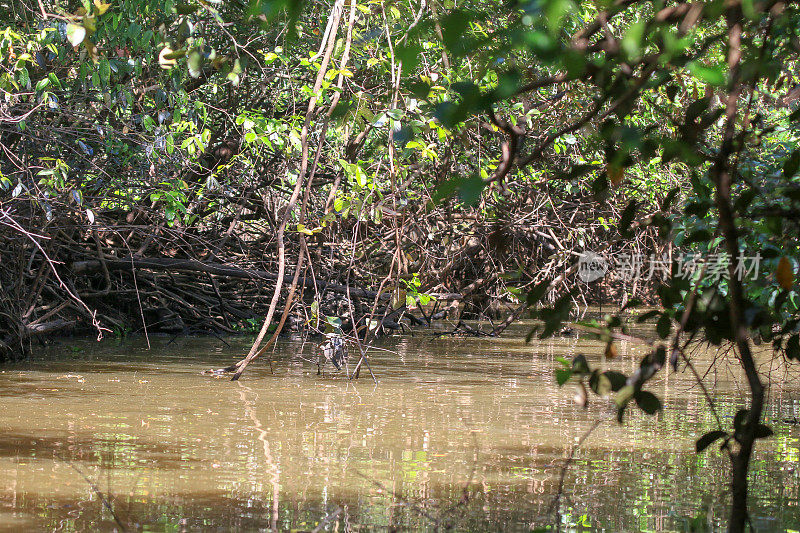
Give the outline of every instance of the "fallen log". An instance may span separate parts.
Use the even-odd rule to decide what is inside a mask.
[[[26,325],[25,327],[26,331],[29,335],[42,335],[47,334],[70,327],[76,326],[78,322],[74,320],[65,320],[61,318],[48,322]]]

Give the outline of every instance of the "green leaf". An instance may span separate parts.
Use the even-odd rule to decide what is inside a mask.
[[[402,62],[402,70],[403,74],[409,74],[415,70],[422,56],[422,49],[419,45],[412,44],[408,45],[397,45],[394,49],[395,56]]]
[[[179,3],[175,5],[175,9],[177,14],[186,15],[192,14],[196,12],[199,8],[199,6],[191,3]]]
[[[467,206],[472,206],[477,203],[485,186],[482,179],[479,174],[477,174],[465,180],[459,188],[459,199]]]
[[[506,99],[517,93],[521,85],[521,81],[520,74],[515,70],[498,75],[498,85],[494,92],[494,97],[500,99]],[[571,137],[576,140],[570,144],[574,144],[578,140],[573,136]],[[479,95],[479,90],[475,92]]]
[[[680,89],[676,85],[672,85],[668,87],[667,86],[666,93],[670,101],[674,101]]]
[[[648,360],[655,364],[657,370],[664,366],[666,359],[666,347],[662,345],[659,345],[654,352],[653,352],[648,356]]]
[[[686,114],[686,123],[691,123],[705,111],[709,108],[710,104],[710,98],[706,97],[697,100],[693,102],[687,107]]]
[[[50,84],[51,83],[49,79],[50,78],[43,78],[37,82],[35,89],[38,92],[42,91],[47,88]]]
[[[573,373],[571,369],[556,369],[555,372],[556,380],[559,386],[563,386],[571,377]]]
[[[708,66],[696,61],[694,61],[686,65],[691,74],[700,80],[713,86],[724,86],[726,83],[726,77],[722,67],[720,66]]]
[[[142,122],[144,127],[146,131],[151,132],[154,128],[156,123],[154,119],[150,116],[149,115],[145,115]]]
[[[688,238],[684,241],[683,245],[688,245],[694,243],[706,243],[712,240],[712,234],[709,230],[705,229],[700,229],[690,234]]]
[[[719,430],[715,430],[705,434],[696,441],[696,453],[699,453],[703,451],[709,446],[719,439],[728,436],[727,432]]]
[[[23,89],[27,89],[30,84],[30,77],[27,68],[23,67],[18,72],[18,80],[20,85]]]
[[[422,100],[427,99],[431,89],[431,85],[427,83],[420,81],[409,83],[408,87],[412,94],[418,99]]]
[[[442,37],[445,47],[449,50],[453,50],[459,42],[468,25],[468,21],[472,19],[469,15],[459,10],[455,10],[446,16],[441,20],[442,33]]]
[[[639,391],[634,396],[637,404],[646,414],[653,415],[662,408],[660,400],[653,394],[647,391]]]
[[[99,63],[99,74],[102,82],[107,85],[109,84],[110,78],[111,73],[110,66],[108,59],[102,58]]]
[[[646,21],[641,20],[631,25],[627,30],[621,41],[620,46],[622,50],[626,53],[629,58],[635,58],[639,56],[645,29],[646,29]]]
[[[57,88],[61,88],[61,83],[57,76],[54,72],[50,72],[49,74],[48,72],[48,78],[50,81],[52,86],[56,87]]]
[[[538,338],[543,339],[553,335],[561,326],[562,323],[568,319],[572,304],[572,293],[567,293],[558,300],[552,308],[544,308],[537,311],[537,316],[544,321],[544,327]]]
[[[554,33],[558,32],[562,27],[564,23],[564,20],[569,13],[575,9],[575,4],[570,0],[547,0],[544,2],[544,12],[549,30]]]
[[[432,201],[437,204],[457,192],[460,200],[464,204],[468,206],[474,205],[479,199],[484,187],[483,181],[478,173],[468,178],[457,177],[447,180],[438,186],[432,197]]]
[[[684,211],[686,215],[694,215],[702,219],[708,212],[711,207],[711,203],[707,201],[694,201],[687,204]]]

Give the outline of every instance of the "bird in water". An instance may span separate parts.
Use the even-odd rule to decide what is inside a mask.
[[[348,357],[347,347],[344,339],[341,334],[332,333],[328,333],[325,340],[318,347],[319,354],[317,363],[319,376],[322,372],[322,368],[329,360],[333,365],[337,371],[341,370],[341,367]]]

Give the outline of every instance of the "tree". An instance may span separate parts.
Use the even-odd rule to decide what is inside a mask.
[[[790,360],[797,358],[797,307],[794,301],[793,258],[798,248],[795,217],[784,222],[792,227],[788,234],[775,216],[797,201],[798,152],[795,147],[798,113],[784,110],[796,81],[798,12],[795,5],[781,2],[738,2],[676,3],[619,1],[596,7],[558,1],[519,3],[520,15],[503,33],[505,49],[520,48],[531,55],[536,75],[528,78],[518,67],[497,74],[502,81],[494,91],[465,88],[463,98],[442,114],[445,123],[458,121],[466,110],[489,112],[494,124],[507,134],[502,163],[484,185],[503,180],[515,169],[549,163],[556,140],[578,133],[604,148],[604,170],[596,173],[594,188],[599,191],[619,186],[627,170],[657,156],[661,163],[684,162],[693,182],[684,211],[687,220],[674,222],[658,214],[638,222],[663,226],[662,235],[689,231],[698,219],[706,226],[683,241],[686,245],[718,236],[729,258],[727,281],[719,287],[701,278],[688,283],[673,266],[670,278],[659,290],[662,306],[657,332],[663,340],[642,361],[640,370],[627,377],[590,368],[581,355],[558,373],[560,383],[577,373],[597,393],[605,381],[616,393],[620,422],[627,406],[633,401],[646,412],[654,415],[661,403],[642,387],[666,365],[692,364],[684,348],[700,333],[713,342],[733,342],[750,388],[751,405],[737,414],[732,430],[721,427],[697,440],[698,453],[720,438],[733,464],[730,531],[744,531],[747,521],[747,473],[755,441],[772,433],[761,421],[765,390],[750,344],[752,334],[772,341],[774,350]],[[498,107],[532,92],[555,88],[587,91],[592,102],[566,123],[528,136],[514,121],[496,117]],[[737,267],[746,252],[770,244],[769,258],[775,281],[743,280]],[[553,307],[534,311],[545,322],[544,335],[552,334],[568,315],[569,299],[563,298]],[[616,315],[599,329],[612,347],[616,328],[626,329]],[[628,205],[618,230],[626,238],[637,207],[635,200]],[[569,176],[592,170],[570,165]],[[535,291],[526,303],[534,304],[544,291]],[[667,343],[673,321],[678,329]],[[690,87],[706,94],[691,96]]]

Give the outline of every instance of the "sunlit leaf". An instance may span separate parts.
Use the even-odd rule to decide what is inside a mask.
[[[66,30],[67,34],[67,38],[72,46],[76,47],[82,43],[86,36],[86,28],[79,24],[72,23],[68,23]]]
[[[172,55],[174,51],[170,48],[165,46],[161,51],[159,55],[159,63],[161,67],[165,69],[169,69],[176,65],[177,61]]]
[[[192,50],[188,55],[187,60],[187,64],[189,73],[191,77],[196,78],[200,76],[203,60],[202,55],[196,50]]]
[[[99,60],[99,52],[97,47],[89,38],[84,41],[84,46],[89,56],[93,63],[97,63]]]
[[[725,85],[727,80],[724,72],[722,66],[707,66],[697,61],[693,61],[687,65],[688,70],[698,79],[713,86],[721,87]]]
[[[43,78],[37,82],[35,89],[37,92],[42,91],[48,87],[49,87],[50,83],[51,83],[49,78]]]
[[[105,14],[108,9],[110,8],[111,4],[109,3],[103,3],[102,0],[94,0],[93,4],[95,8],[95,11],[97,15],[101,15]]]

